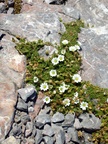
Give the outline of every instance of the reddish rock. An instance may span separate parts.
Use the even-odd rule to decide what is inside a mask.
[[[34,111],[29,113],[29,115],[32,120],[37,116],[44,104],[43,100],[42,100],[44,96],[45,95],[41,92],[39,92],[38,97],[36,101],[36,103],[34,107]]]

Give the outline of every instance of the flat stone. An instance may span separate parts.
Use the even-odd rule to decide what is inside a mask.
[[[51,122],[50,115],[46,114],[39,114],[36,118],[35,120],[36,124],[37,127],[41,128],[42,127],[46,124],[50,124]]]
[[[54,135],[54,131],[50,125],[46,124],[44,127],[42,134],[46,136],[49,136],[50,137]]]
[[[30,85],[24,88],[18,89],[17,91],[22,99],[26,102],[28,99],[36,98],[36,91],[34,86]]]
[[[16,109],[22,111],[27,112],[28,111],[28,107],[27,103],[26,103],[22,100],[20,99],[17,104],[16,107]]]
[[[101,124],[101,120],[97,117],[96,118],[94,114],[90,114],[86,113],[87,114],[81,114],[79,117],[79,118],[81,121],[81,125],[83,129],[89,131],[87,132],[92,132],[100,129]]]
[[[54,123],[63,122],[64,120],[64,115],[61,113],[57,112],[52,116],[51,121]]]
[[[61,130],[59,132],[58,130],[56,134],[55,132],[56,143],[59,144],[64,144],[65,142],[65,132]]]
[[[62,122],[62,126],[65,130],[66,129],[71,126],[73,126],[75,118],[75,115],[73,114],[67,114],[65,117],[65,119],[63,123]]]
[[[70,133],[71,135],[71,140],[76,143],[80,144],[80,141],[78,139],[78,134],[75,128],[74,127],[70,127],[70,129],[69,127],[67,133]]]

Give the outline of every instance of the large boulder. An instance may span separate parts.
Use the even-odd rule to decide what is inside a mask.
[[[60,42],[60,34],[58,33],[63,33],[65,30],[65,28],[63,24],[59,21],[59,17],[55,14],[57,13],[41,12],[34,11],[34,12],[29,13],[25,13],[17,15],[6,15],[1,17],[0,25],[0,29],[6,31],[12,35],[17,36],[24,38],[25,38],[29,41],[35,41],[39,39],[50,42],[54,44],[56,43],[59,44]],[[17,24],[17,29],[16,27]]]
[[[8,133],[10,129],[12,120],[13,118],[14,111],[14,107],[16,103],[17,97],[16,89],[21,88],[24,83],[25,74],[26,68],[26,61],[25,56],[19,54],[15,48],[15,43],[12,42],[12,38],[14,38],[15,37],[11,36],[5,32],[4,31],[0,31],[1,46],[0,47],[0,141],[4,139],[4,138]]]

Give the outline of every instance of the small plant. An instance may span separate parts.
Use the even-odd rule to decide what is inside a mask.
[[[93,134],[93,140],[96,144],[101,143],[106,144],[106,142],[108,142],[107,130],[108,132],[108,120],[107,113],[108,109],[107,102],[108,93],[108,89],[103,89],[96,86],[94,86],[88,82],[86,82],[82,81],[79,71],[80,71],[81,61],[81,57],[79,53],[80,48],[77,42],[78,38],[78,34],[80,31],[80,27],[84,27],[84,25],[81,21],[78,21],[67,24],[65,24],[66,28],[66,32],[62,35],[61,41],[59,46],[57,46],[57,50],[52,56],[52,57],[47,60],[44,60],[44,58],[40,57],[38,51],[46,45],[49,45],[49,43],[44,43],[44,42],[40,40],[37,42],[26,42],[25,40],[21,40],[20,43],[18,43],[16,47],[18,51],[22,54],[26,55],[27,61],[26,83],[30,83],[36,86],[37,91],[41,91],[44,93],[45,97],[43,100],[46,104],[50,105],[53,111],[54,112],[58,111],[64,113],[64,114],[71,113],[75,113],[77,117],[80,114],[84,112],[93,113],[97,116],[102,119],[102,125],[101,130]]]

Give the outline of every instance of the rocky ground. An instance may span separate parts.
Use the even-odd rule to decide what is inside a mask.
[[[76,20],[80,18],[83,20],[88,27],[82,29],[79,35],[79,42],[82,49],[81,53],[83,61],[82,69],[83,68],[81,77],[85,80],[89,81],[94,84],[104,88],[108,88],[108,63],[107,65],[108,57],[108,5],[107,0],[71,0],[65,1],[65,4],[60,1],[46,0],[44,2],[41,0],[23,0],[22,5],[21,14],[14,14],[13,5],[14,1],[8,1],[8,8],[4,1],[0,0],[0,141],[4,144],[11,143],[15,144],[19,143],[26,144],[36,144],[40,143],[51,144],[55,143],[60,144],[85,143],[89,144],[88,138],[92,132],[99,129],[100,125],[100,120],[93,115],[81,115],[77,118],[73,115],[68,115],[64,116],[63,114],[59,113],[52,115],[50,108],[44,105],[42,99],[44,97],[41,92],[37,97],[36,91],[32,86],[30,87],[22,88],[25,86],[24,81],[26,69],[26,59],[24,55],[20,55],[15,48],[15,43],[11,41],[14,37],[18,42],[18,37],[22,37],[27,39],[28,41],[32,41],[40,39],[50,42],[54,44],[55,42],[59,44],[60,40],[60,33],[64,33],[65,28],[62,22],[60,22],[60,18],[64,22],[68,22]],[[79,140],[78,137],[78,131],[83,130],[84,134],[83,133],[84,137]],[[71,135],[68,133],[72,133]],[[5,140],[3,139],[8,138]]]

